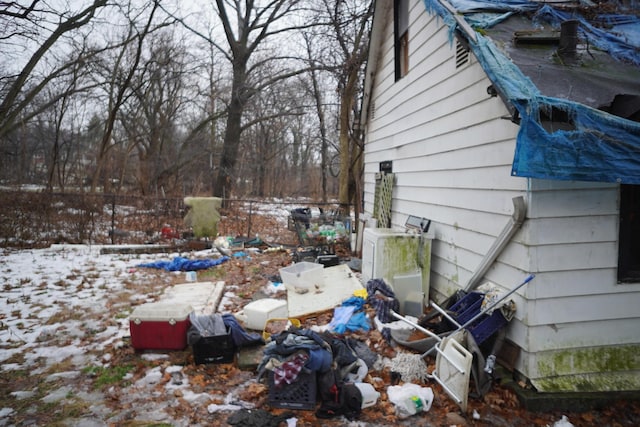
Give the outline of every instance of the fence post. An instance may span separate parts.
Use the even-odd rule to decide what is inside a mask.
[[[247,238],[250,239],[251,233],[252,212],[252,209],[253,201],[250,201],[249,204],[249,214],[248,221]]]
[[[116,197],[114,193],[112,196],[112,205],[111,226],[111,245],[115,244],[115,215],[116,201]]]

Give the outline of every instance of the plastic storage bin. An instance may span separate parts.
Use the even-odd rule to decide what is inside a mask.
[[[484,314],[466,328],[473,336],[477,344],[480,344],[508,323],[508,322],[497,308],[491,315]],[[454,319],[462,325],[469,321],[481,311],[481,305],[485,294],[478,292],[471,292],[456,303],[449,309]]]
[[[187,345],[187,331],[190,325],[189,315],[193,309],[191,304],[170,302],[146,303],[135,308],[130,316],[130,330],[132,347],[137,350],[183,350]]]
[[[298,376],[295,382],[290,384],[286,384],[276,387],[274,383],[274,374],[270,371],[268,377],[269,391],[268,402],[271,407],[304,410],[314,410],[316,406],[316,394],[317,390],[316,381],[316,372],[307,372],[301,371]]]
[[[306,289],[323,286],[324,282],[323,271],[324,265],[310,262],[299,262],[287,267],[279,269],[280,275],[284,284],[294,288],[295,289]]]

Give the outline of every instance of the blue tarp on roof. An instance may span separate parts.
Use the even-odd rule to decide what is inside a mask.
[[[640,185],[640,123],[622,118],[571,100],[543,95],[532,81],[487,37],[476,32],[476,42],[470,41],[470,46],[487,74],[507,103],[517,110],[520,122],[512,171],[514,176],[548,179],[632,183]],[[570,14],[539,3],[523,1],[504,1],[500,2],[463,0],[453,0],[449,2],[460,11],[480,12],[465,17],[472,26],[487,28],[507,18],[514,13],[537,11],[534,19],[555,25],[567,19],[579,19],[582,35],[593,45],[609,53],[613,59],[637,66],[640,62],[640,19],[632,15],[598,15],[595,19],[610,25],[606,31],[592,24],[574,11]],[[427,10],[442,16],[446,24],[453,30],[457,24],[446,9],[436,0],[424,0]],[[550,130],[543,122],[552,112],[562,112],[565,119],[561,129]]]

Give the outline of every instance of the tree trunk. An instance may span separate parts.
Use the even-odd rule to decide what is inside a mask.
[[[242,116],[245,102],[239,98],[235,80],[232,92],[232,99],[228,110],[228,114],[221,158],[215,181],[213,187],[213,196],[225,199],[229,197],[233,184],[233,173],[237,160],[238,152],[240,144],[241,124]]]

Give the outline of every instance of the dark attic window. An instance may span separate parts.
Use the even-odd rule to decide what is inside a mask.
[[[407,74],[409,66],[409,37],[408,33],[409,25],[409,0],[394,0],[394,54],[395,76],[395,80],[398,81]]]

